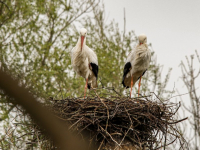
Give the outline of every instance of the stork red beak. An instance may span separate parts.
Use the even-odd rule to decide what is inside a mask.
[[[81,36],[81,52],[82,50],[83,44],[85,36]]]

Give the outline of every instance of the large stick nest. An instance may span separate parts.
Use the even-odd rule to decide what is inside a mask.
[[[162,101],[155,96],[155,95],[147,97],[133,98],[117,96],[111,96],[107,98],[100,97],[97,95],[95,96],[90,96],[85,99],[81,98],[68,98],[61,100],[54,100],[52,111],[61,119],[71,123],[70,131],[78,131],[79,135],[86,131],[90,133],[90,139],[98,145],[99,149],[129,149],[134,147],[137,149],[141,148],[154,149],[158,149],[174,143],[177,140],[182,148],[184,139],[183,139],[176,126],[177,123],[187,119],[177,120],[174,116],[181,105],[178,103],[171,103],[168,101]]]

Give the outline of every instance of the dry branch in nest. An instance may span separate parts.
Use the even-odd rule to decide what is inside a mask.
[[[154,95],[148,97],[132,98],[125,97],[119,96],[111,96],[107,98],[97,96],[90,96],[86,99],[80,98],[68,98],[61,100],[53,100],[53,105],[51,109],[55,114],[59,118],[70,123],[71,123],[70,131],[78,131],[79,134],[81,134],[85,131],[90,134],[89,138],[95,143],[97,144],[99,149],[158,149],[172,144],[177,141],[183,150],[184,144],[184,140],[178,130],[176,124],[186,119],[176,120],[175,115],[180,106],[180,103],[171,103],[168,101],[161,101]]]

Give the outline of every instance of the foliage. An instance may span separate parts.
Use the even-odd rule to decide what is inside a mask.
[[[39,1],[41,0],[23,0],[21,1],[14,0],[10,1],[0,1],[0,57],[0,66],[4,71],[8,71],[15,78],[20,79],[20,84],[24,84],[33,93],[42,100],[51,95],[57,95],[62,87],[64,96],[69,96],[70,94],[65,91],[69,91],[72,82],[68,82],[72,79],[75,80],[68,73],[70,62],[69,53],[65,52],[70,50],[76,41],[76,37],[72,35],[74,33],[72,29],[73,23],[77,22],[80,17],[86,13],[90,12],[91,8],[96,6],[99,2],[92,0],[87,0],[83,1],[77,0],[72,1],[60,0],[51,1],[47,0]],[[1,109],[1,120],[4,120],[5,130],[14,131],[10,133],[13,135],[12,139],[7,132],[2,136],[1,145],[4,149],[10,149],[10,145],[16,148],[19,146],[25,146],[21,143],[26,142],[27,136],[26,131],[30,129],[27,125],[27,120],[30,125],[30,119],[21,117],[25,115],[14,105],[8,101],[6,96],[3,91],[0,91],[0,95],[1,101],[0,105]],[[20,124],[19,128],[9,122],[15,117],[14,121]],[[18,144],[13,141],[13,138],[17,139],[19,133],[20,143]]]
[[[71,1],[63,0],[23,0],[20,1],[14,0],[9,1],[0,1],[0,68],[8,72],[15,78],[20,79],[20,84],[25,85],[42,102],[47,102],[48,97],[64,98],[70,96],[83,96],[84,78],[75,78],[75,75],[71,68],[70,55],[70,51],[77,41],[78,35],[78,26],[83,26],[88,29],[87,45],[96,51],[99,59],[99,86],[110,87],[115,87],[118,93],[125,94],[126,90],[122,87],[121,82],[124,63],[127,55],[132,49],[137,42],[137,38],[133,31],[126,33],[120,30],[117,24],[113,21],[108,24],[105,23],[105,14],[103,5],[100,5],[99,1],[91,0],[75,0]],[[31,124],[31,120],[23,112],[19,107],[11,103],[6,99],[10,99],[1,89],[0,94],[1,102],[0,104],[1,114],[0,118],[5,126],[5,130],[12,129],[12,139],[5,133],[1,138],[1,146],[4,148],[16,147],[20,145],[24,148],[27,138],[26,131],[32,129],[26,124]],[[155,59],[152,59],[150,68],[142,81],[142,94],[145,95],[155,90],[161,96],[169,91],[164,90],[168,81],[169,74],[163,82],[161,80],[161,66],[157,64]],[[18,125],[14,126],[10,120],[15,118]],[[15,143],[19,136],[21,141]],[[155,56],[152,49],[152,58]]]

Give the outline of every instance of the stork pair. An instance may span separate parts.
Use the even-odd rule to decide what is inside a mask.
[[[83,77],[86,81],[84,93],[84,99],[86,95],[86,90],[92,88],[96,88],[97,86],[98,70],[98,61],[97,56],[93,50],[89,48],[86,44],[86,40],[87,30],[83,27],[80,31],[80,35],[77,43],[75,47],[72,49],[71,54],[71,58],[72,66],[75,72],[79,75]],[[128,88],[131,87],[130,94],[131,98],[132,88],[136,81],[139,79],[138,96],[140,91],[141,79],[144,74],[148,68],[149,67],[150,59],[151,54],[147,44],[147,39],[146,35],[142,35],[144,34],[138,36],[139,43],[136,46],[129,54],[126,61],[124,68],[123,77],[122,83],[124,87]]]

